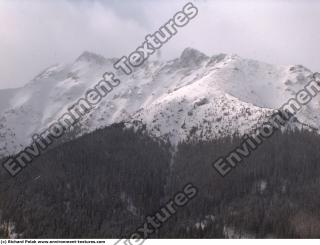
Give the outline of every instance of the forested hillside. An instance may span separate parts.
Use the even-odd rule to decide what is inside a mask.
[[[8,224],[10,220],[14,225],[14,232],[25,238],[100,238],[127,237],[144,222],[145,217],[155,212],[170,198],[187,183],[193,183],[199,190],[197,197],[176,213],[163,227],[153,234],[154,237],[208,237],[320,237],[320,164],[320,137],[310,132],[296,132],[278,133],[268,140],[264,144],[229,175],[223,178],[212,169],[212,162],[230,151],[241,142],[241,138],[233,137],[216,139],[208,142],[182,143],[178,145],[176,153],[172,156],[172,147],[149,137],[142,132],[125,129],[122,124],[117,124],[62,144],[50,150],[30,165],[15,178],[9,177],[1,168],[0,196],[1,224]],[[4,237],[9,236],[5,225],[0,233]]]

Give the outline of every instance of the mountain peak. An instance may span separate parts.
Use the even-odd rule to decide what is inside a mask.
[[[96,54],[92,52],[86,51],[85,51],[76,59],[76,63],[78,61],[91,62],[95,62],[99,64],[104,64],[107,60],[103,56]]]
[[[181,55],[180,58],[181,63],[184,65],[190,66],[191,65],[198,65],[204,60],[208,58],[205,54],[193,48],[187,47],[189,48],[184,49],[184,50]]]

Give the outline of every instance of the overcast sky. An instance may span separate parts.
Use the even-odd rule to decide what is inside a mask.
[[[0,0],[0,88],[6,88],[22,86],[45,68],[56,63],[70,63],[86,50],[100,54],[106,57],[120,57],[128,54],[141,44],[147,34],[154,32],[180,10],[187,1],[173,0],[103,0]],[[319,29],[320,17],[320,1],[314,0],[232,0],[194,0],[193,2],[199,9],[199,15],[185,27],[161,49],[163,57],[167,59],[179,56],[185,47],[193,47],[209,55],[220,53],[234,53],[244,57],[279,64],[302,64],[315,71],[320,71],[320,33]]]

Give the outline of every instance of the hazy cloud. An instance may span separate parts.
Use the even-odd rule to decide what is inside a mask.
[[[0,0],[0,88],[21,86],[30,80],[39,72],[46,67],[56,63],[70,62],[86,50],[92,51],[108,57],[120,57],[129,53],[142,43],[145,35],[152,33],[175,14],[188,1],[173,0],[169,1],[141,0],[104,1],[46,0]],[[236,53],[242,56],[279,64],[302,64],[314,70],[320,70],[320,60],[317,56],[320,52],[320,34],[317,30],[320,19],[319,13],[320,7],[320,2],[309,0],[302,1],[242,0],[214,0],[210,1],[192,1],[199,7],[199,15],[186,27],[181,30],[167,45],[162,48],[162,52],[165,58],[172,58],[178,56],[185,47],[194,47],[210,55],[218,53]]]

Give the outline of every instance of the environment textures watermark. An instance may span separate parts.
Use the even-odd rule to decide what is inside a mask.
[[[116,77],[114,73],[110,72],[103,73],[102,79],[93,87],[85,92],[84,96],[71,106],[68,109],[61,117],[40,133],[32,135],[32,143],[19,152],[14,156],[9,157],[3,164],[3,166],[10,175],[14,177],[18,174],[35,159],[41,155],[54,141],[60,138],[77,123],[80,121],[94,109],[95,109],[102,99],[121,83],[120,79]],[[173,15],[175,16],[157,30],[154,34],[150,34],[145,37],[145,42],[127,57],[125,55],[114,64],[114,68],[123,72],[128,75],[132,73],[133,69],[143,64],[156,50],[160,48],[177,33],[179,28],[183,27],[188,24],[190,20],[196,17],[198,13],[198,9],[191,3],[187,3],[182,10]]]
[[[114,68],[121,70],[128,75],[132,73],[133,69],[143,64],[145,60],[149,58],[153,54],[167,42],[175,35],[177,34],[179,28],[186,26],[191,20],[197,16],[198,12],[197,7],[190,2],[185,5],[182,10],[176,13],[173,18],[168,21],[162,26],[155,33],[147,35],[145,38],[145,40],[140,47],[139,47],[127,57],[128,56],[124,56],[118,61],[114,64]]]
[[[186,206],[190,201],[196,197],[198,193],[198,189],[193,184],[189,183],[184,186],[183,190],[178,192],[174,194],[173,198],[171,199],[162,207],[156,212],[151,215],[147,216],[144,223],[138,228],[137,228],[135,232],[130,235],[129,239],[119,239],[114,245],[118,244],[131,245],[140,245],[148,238],[157,231],[172,217],[177,213],[178,209]]]
[[[270,116],[269,120],[256,129],[254,133],[250,135],[245,135],[243,140],[240,145],[227,154],[226,156],[218,158],[215,162],[212,163],[213,168],[223,177],[227,175],[235,168],[246,158],[250,156],[264,141],[264,140],[269,138],[279,129],[285,126],[290,119],[294,117],[297,113],[315,97],[319,94],[320,90],[320,73],[314,73],[313,78],[304,88],[298,91],[295,96],[291,98]]]

